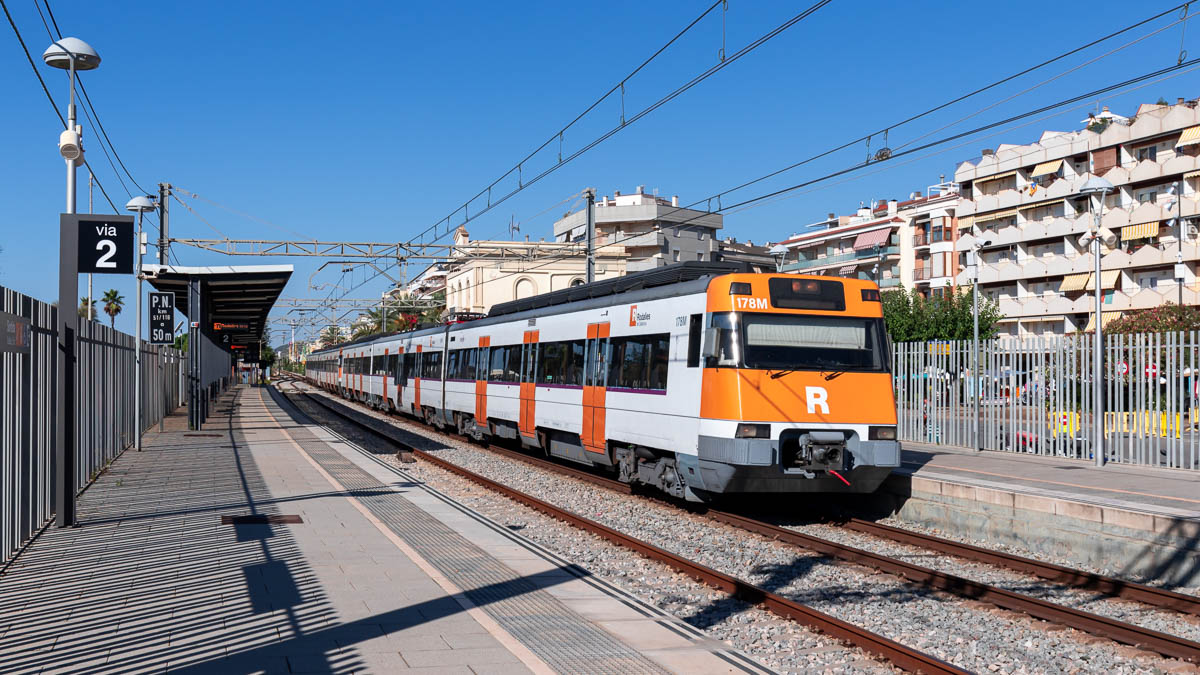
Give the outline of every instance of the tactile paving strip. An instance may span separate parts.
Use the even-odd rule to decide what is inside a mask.
[[[324,469],[349,490],[376,516],[443,574],[454,581],[474,604],[490,615],[507,631],[557,672],[624,673],[665,672],[660,666],[568,608],[551,595],[503,564],[398,493],[394,492],[304,428],[292,427],[287,431]],[[264,397],[264,401],[281,415],[286,415],[273,400]]]

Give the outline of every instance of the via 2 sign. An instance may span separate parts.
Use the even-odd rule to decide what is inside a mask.
[[[82,274],[132,274],[134,270],[134,216],[126,216],[82,215],[78,216],[78,272]]]

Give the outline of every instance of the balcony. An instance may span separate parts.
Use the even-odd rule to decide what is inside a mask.
[[[797,272],[863,261],[874,260],[880,257],[885,257],[899,254],[899,246],[882,247],[878,253],[872,248],[819,258],[809,260],[805,259],[796,262],[785,264],[782,269],[786,272]]]
[[[648,232],[640,235],[624,234],[625,235],[618,234],[614,235],[614,241],[619,243],[627,248],[644,247],[661,247],[665,240],[665,235],[660,232]]]

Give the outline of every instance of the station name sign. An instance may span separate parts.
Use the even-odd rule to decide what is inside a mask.
[[[213,331],[245,331],[250,329],[249,324],[239,323],[231,323],[213,322]]]

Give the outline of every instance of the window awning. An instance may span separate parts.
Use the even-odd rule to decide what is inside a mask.
[[[1015,171],[1011,171],[981,178],[976,180],[976,184],[983,183],[987,183],[996,181],[1015,176],[1017,172]]]
[[[1110,322],[1119,318],[1124,314],[1120,311],[1112,311],[1110,312],[1102,312],[1102,326],[1107,327]],[[1095,330],[1095,316],[1094,312],[1089,315],[1089,320],[1087,325],[1084,330],[1086,332]]]
[[[1058,204],[1066,202],[1064,198],[1054,198],[1056,199],[1045,200],[1028,204],[1018,207],[1017,211],[1024,211]]]
[[[848,277],[853,275],[856,267],[855,265],[844,265],[839,270],[839,276]]]
[[[1002,219],[1014,216],[1018,213],[1015,209],[1013,209],[982,215],[976,216],[976,222],[979,223]]]
[[[1107,290],[1114,289],[1120,274],[1120,270],[1101,271],[1101,281],[1102,289]],[[1085,290],[1091,291],[1095,290],[1094,275],[1089,275],[1089,278]]]
[[[857,251],[871,248],[875,246],[883,246],[888,240],[891,233],[891,227],[880,229],[862,233],[857,236],[853,246],[853,250]]]
[[[1065,276],[1062,281],[1059,290],[1060,293],[1085,290],[1092,275],[1089,273],[1082,273],[1080,274],[1074,274]]]
[[[1175,147],[1178,148],[1193,145],[1200,143],[1200,125],[1185,128]]]
[[[1031,178],[1057,173],[1061,169],[1064,159],[1058,159],[1041,163],[1036,166],[1030,174]]]
[[[1193,178],[1200,177],[1200,171],[1193,171],[1184,174],[1183,177],[1185,179],[1189,179]]]
[[[973,226],[975,219],[973,216],[965,216],[958,219],[957,228],[961,230],[963,229],[967,229]]]
[[[1159,233],[1160,221],[1154,221],[1152,222],[1130,225],[1122,227],[1121,232],[1121,237],[1122,241],[1130,241],[1145,238],[1156,237]]]

